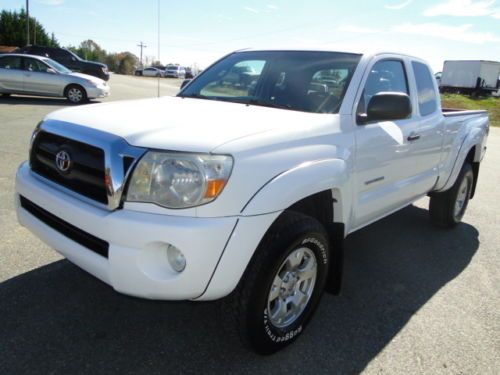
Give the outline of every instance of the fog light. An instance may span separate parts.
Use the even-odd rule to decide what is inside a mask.
[[[168,249],[167,250],[167,255],[170,266],[177,272],[181,272],[185,269],[186,265],[186,261],[185,257],[180,250],[175,247],[176,246],[169,245]]]

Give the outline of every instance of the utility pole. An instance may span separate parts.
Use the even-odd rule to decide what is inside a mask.
[[[26,37],[27,43],[25,44],[29,45],[30,41],[29,28],[29,0],[26,0]]]
[[[160,48],[160,0],[157,0],[158,14],[158,60],[160,63],[161,65]],[[157,96],[160,97],[160,77],[158,77],[157,92]]]
[[[140,47],[140,64],[142,68],[143,66],[143,48],[145,48],[148,46],[146,45],[141,41],[137,46]]]

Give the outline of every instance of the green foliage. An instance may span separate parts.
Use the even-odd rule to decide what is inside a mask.
[[[15,11],[9,11],[3,10],[0,14],[0,45],[14,46],[21,47],[26,46],[26,14],[23,8],[19,12]],[[55,47],[59,47],[58,42],[53,33],[50,37],[44,28],[34,17],[30,17],[30,44],[35,44],[43,46]]]
[[[138,64],[138,57],[129,52],[115,53],[108,53],[103,49],[94,40],[84,40],[78,47],[72,46],[66,47],[85,60],[101,62],[108,65],[109,70],[121,74],[133,74],[135,68]],[[26,45],[26,14],[23,8],[19,12],[3,10],[0,14],[0,45],[13,46],[22,47]],[[50,37],[41,24],[34,18],[30,16],[30,44],[36,44],[41,46],[56,47],[60,46],[53,32]]]
[[[123,52],[121,53],[107,54],[105,62],[108,66],[109,70],[119,74],[133,74],[135,69],[139,62],[137,56],[129,52]]]
[[[78,47],[70,46],[67,48],[82,58],[86,60],[101,62],[107,65],[110,71],[120,74],[133,74],[135,68],[138,64],[138,57],[129,52],[115,53],[108,53],[92,40],[85,40]]]
[[[133,74],[136,66],[137,66],[138,60],[136,56],[129,52],[126,52],[118,54],[119,60],[118,68],[115,73],[122,74]]]
[[[490,125],[500,127],[500,98],[496,97],[487,97],[473,98],[468,96],[457,94],[442,94],[441,96],[442,106],[445,108],[465,109],[474,110],[479,109],[483,110],[487,110],[490,120]]]

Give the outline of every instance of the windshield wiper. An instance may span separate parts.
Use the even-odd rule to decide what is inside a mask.
[[[287,105],[283,105],[275,103],[270,102],[266,102],[256,99],[252,99],[247,102],[244,103],[248,105],[253,105],[267,107],[273,108],[288,109],[292,109],[292,106],[288,104]]]
[[[206,97],[206,96],[195,93],[191,93],[193,94],[185,95],[178,95],[179,97],[184,98],[188,98],[205,99],[211,99],[210,97]]]

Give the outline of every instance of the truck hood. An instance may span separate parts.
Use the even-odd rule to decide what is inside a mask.
[[[48,115],[44,120],[55,120],[87,127],[116,135],[125,139],[129,144],[140,147],[178,151],[203,152],[210,152],[218,147],[246,137],[257,138],[261,135],[276,130],[298,134],[304,131],[310,132],[315,125],[325,124],[327,119],[332,120],[329,115],[302,112],[218,101],[175,97],[162,97],[160,98],[113,102],[68,108],[57,111]]]

